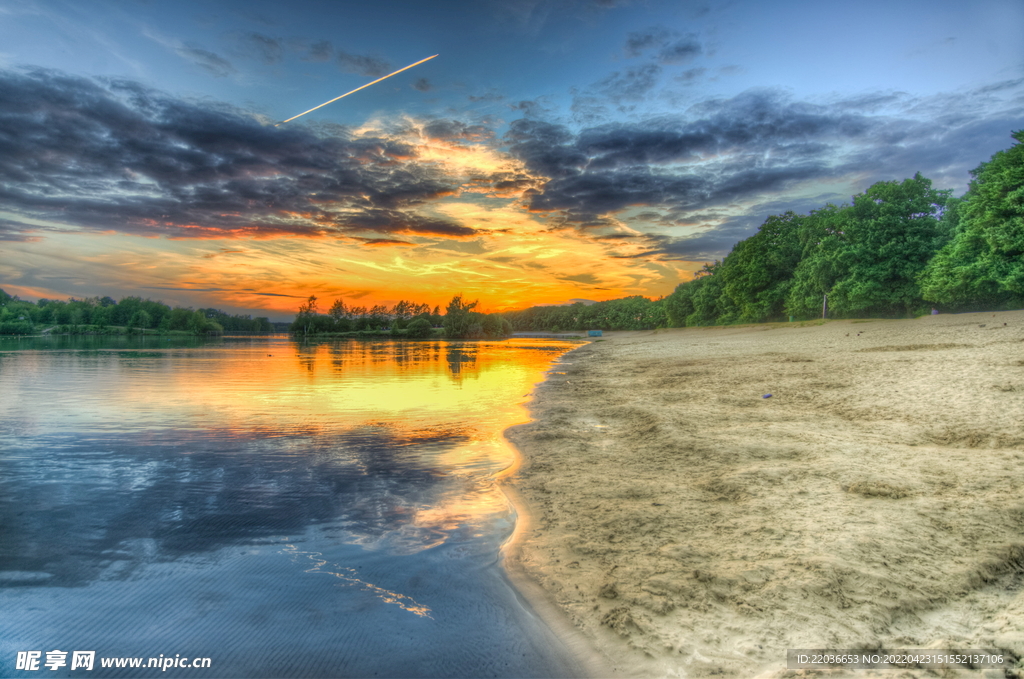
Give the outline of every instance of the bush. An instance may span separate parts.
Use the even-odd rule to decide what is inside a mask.
[[[7,321],[0,323],[0,335],[29,335],[33,333],[34,329],[33,324],[27,321],[19,320],[17,321]]]
[[[425,338],[431,336],[432,332],[432,327],[429,321],[424,318],[417,318],[409,323],[409,324],[406,328],[406,336],[412,338]]]

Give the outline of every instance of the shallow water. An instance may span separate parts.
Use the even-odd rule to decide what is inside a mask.
[[[514,515],[492,477],[514,460],[500,432],[526,416],[520,405],[545,370],[571,344],[537,340],[485,343],[350,341],[302,345],[283,337],[198,340],[70,338],[0,342],[0,676],[139,676],[266,677],[359,676],[401,677],[566,676],[576,672],[564,649],[509,585],[498,562],[498,547],[512,531]],[[160,657],[210,657],[209,669],[102,669],[101,658]],[[15,670],[18,651],[41,651],[40,671]],[[75,650],[96,651],[94,670],[69,670]],[[67,651],[66,665],[53,672],[43,665],[50,650]]]

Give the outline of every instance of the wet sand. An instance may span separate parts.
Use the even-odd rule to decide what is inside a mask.
[[[509,481],[512,496],[530,508],[505,561],[538,608],[581,654],[594,656],[590,672],[604,676],[768,677],[800,675],[786,670],[786,648],[1004,648],[1024,657],[1024,311],[932,316],[913,320],[839,321],[609,334],[564,356],[530,404],[533,421],[506,432],[524,459]],[[951,676],[921,669],[877,676]],[[874,676],[872,671],[850,671],[849,676]]]

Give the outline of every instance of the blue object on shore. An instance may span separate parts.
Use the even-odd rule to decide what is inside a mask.
[[[773,395],[769,393],[762,396],[763,399],[771,398],[772,396]]]
[[[601,337],[602,335],[602,331],[600,330],[592,330],[588,331],[588,336],[591,337]]]

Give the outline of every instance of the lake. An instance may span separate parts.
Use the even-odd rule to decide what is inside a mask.
[[[536,382],[572,344],[560,341],[448,342],[341,341],[301,344],[285,336],[201,339],[65,337],[0,341],[0,676],[373,677],[546,677],[578,674],[566,650],[510,585],[500,564],[499,546],[512,532],[516,514],[493,478],[515,460],[501,432],[527,417],[523,405]],[[76,651],[95,651],[93,670],[71,669]],[[181,667],[182,659],[209,658],[209,668]],[[100,666],[138,657],[143,668]],[[30,651],[37,651],[38,671],[16,669],[32,661]],[[145,668],[151,657],[170,669]]]

